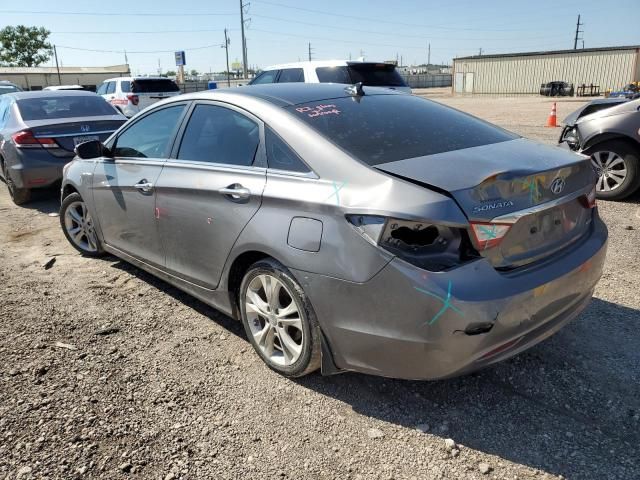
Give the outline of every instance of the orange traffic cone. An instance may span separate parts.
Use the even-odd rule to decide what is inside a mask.
[[[554,102],[549,116],[547,122],[546,127],[558,127],[557,122],[557,115],[556,102]]]

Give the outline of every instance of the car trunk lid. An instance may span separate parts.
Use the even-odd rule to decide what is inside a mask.
[[[60,157],[69,157],[74,155],[74,149],[77,144],[87,141],[94,140],[104,141],[126,121],[119,115],[115,115],[111,117],[98,116],[100,117],[88,117],[80,119],[65,119],[65,123],[60,123],[59,119],[54,123],[49,120],[39,120],[25,122],[35,138],[40,140],[47,139],[53,139],[55,144],[47,149],[52,155]]]
[[[377,165],[378,169],[411,181],[417,182],[446,193],[455,199],[472,224],[483,225],[490,239],[496,235],[496,230],[507,233],[498,241],[481,242],[475,237],[476,248],[496,267],[507,269],[533,262],[561,249],[580,238],[589,229],[592,213],[584,198],[592,191],[595,179],[587,158],[555,148],[537,144],[524,138],[510,141]]]

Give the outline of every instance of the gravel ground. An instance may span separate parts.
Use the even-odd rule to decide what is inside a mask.
[[[629,479],[640,478],[640,389],[639,308],[640,208],[637,198],[621,203],[600,202],[600,210],[611,231],[606,271],[587,312],[553,337],[512,360],[470,376],[439,382],[408,382],[351,374],[323,378],[318,374],[294,381],[278,376],[263,365],[246,340],[240,324],[145,273],[112,257],[101,260],[81,258],[64,239],[54,215],[59,206],[55,197],[45,195],[25,208],[15,207],[0,184],[0,478],[132,478],[171,479],[186,478],[397,479],[467,478],[472,479]],[[445,91],[433,91],[428,96],[542,141],[554,142],[559,130],[543,128],[551,103],[543,98],[450,98]],[[559,102],[560,118],[579,105],[567,100]]]

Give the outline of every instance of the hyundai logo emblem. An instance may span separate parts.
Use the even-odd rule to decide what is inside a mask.
[[[564,178],[556,177],[551,184],[550,188],[553,193],[557,195],[561,193],[563,190],[565,186],[565,182]]]
[[[81,125],[80,128],[81,132],[85,133],[90,131],[90,125]]]

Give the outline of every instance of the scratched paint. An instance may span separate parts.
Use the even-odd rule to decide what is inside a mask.
[[[461,316],[464,316],[463,312],[451,303],[452,282],[448,280],[447,296],[444,298],[432,292],[414,286],[414,288],[422,293],[440,300],[443,304],[442,308],[427,322],[424,324],[432,325],[449,309],[457,313]]]
[[[347,182],[343,182],[342,184],[338,186],[338,184],[334,181],[332,182],[333,190],[334,190],[332,194],[328,196],[325,200],[328,200],[335,196],[336,198],[336,205],[340,205],[340,198],[339,193],[342,188],[346,185],[347,185]]]

